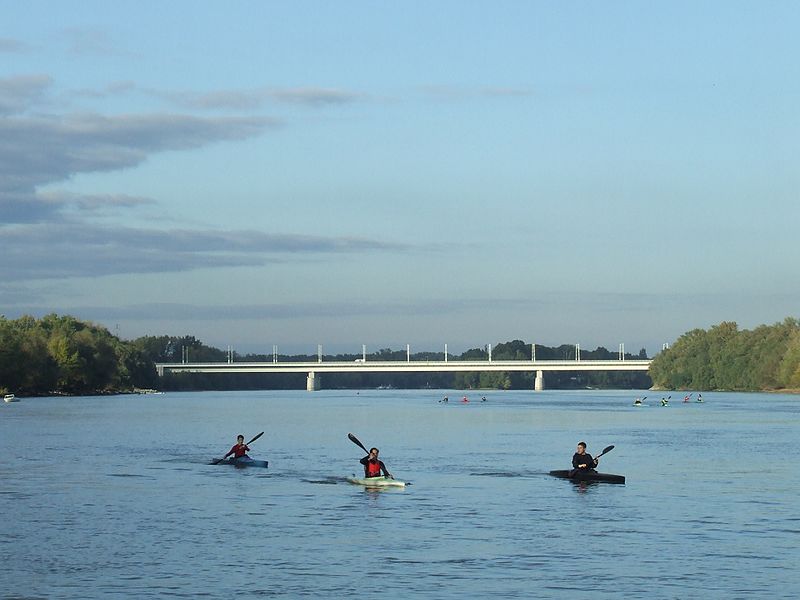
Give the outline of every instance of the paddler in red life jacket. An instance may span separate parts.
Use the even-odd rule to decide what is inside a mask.
[[[244,442],[244,436],[240,434],[237,437],[237,442],[223,458],[224,461],[228,456],[233,455],[234,459],[245,457],[250,449]]]
[[[370,449],[369,454],[360,460],[360,464],[364,465],[365,478],[378,477],[382,475],[388,478],[393,478],[386,468],[384,462],[378,459],[379,451],[376,447]]]

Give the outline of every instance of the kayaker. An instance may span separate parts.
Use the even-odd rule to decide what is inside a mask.
[[[223,458],[224,461],[228,456],[233,455],[234,459],[237,459],[248,455],[246,453],[250,450],[248,446],[244,443],[244,436],[240,434],[237,437],[237,442]]]
[[[599,459],[594,459],[590,454],[586,453],[586,443],[582,441],[578,443],[576,452],[573,456],[572,461],[573,470],[570,474],[570,478],[579,473],[588,473],[594,471],[598,463]]]
[[[369,454],[360,460],[360,463],[364,466],[365,478],[378,477],[382,475],[389,478],[393,478],[386,468],[385,464],[378,458],[379,450],[374,447],[370,449]]]

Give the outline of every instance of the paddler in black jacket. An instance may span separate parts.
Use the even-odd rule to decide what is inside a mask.
[[[572,463],[573,469],[570,474],[570,477],[574,477],[577,474],[593,472],[598,464],[599,459],[594,459],[590,454],[586,453],[586,443],[582,441],[577,444],[577,450],[572,459]]]
[[[364,465],[365,478],[377,477],[384,476],[389,478],[393,478],[386,468],[385,464],[378,458],[379,450],[374,447],[370,449],[369,454],[360,460],[360,464]]]

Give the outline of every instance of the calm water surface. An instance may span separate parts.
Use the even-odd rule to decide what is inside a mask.
[[[365,391],[184,393],[96,398],[32,398],[0,406],[0,598],[259,598],[409,597],[414,598],[800,598],[800,487],[793,457],[797,455],[800,397],[781,395],[707,393],[703,404],[681,402],[682,394],[674,393],[667,408],[651,395],[645,408],[631,405],[636,392],[470,392],[470,404],[456,402],[462,391]],[[600,470],[627,475],[627,485],[578,485],[546,475],[550,469],[568,468],[575,444],[583,438],[595,454],[610,443],[617,447],[601,460]],[[381,450],[381,456],[396,477],[413,483],[404,490],[369,491],[343,482],[343,477],[360,471],[361,450],[347,440],[348,431]],[[250,454],[270,461],[269,471],[209,465],[208,460],[226,453],[240,432],[249,438],[265,430]],[[450,404],[437,402],[446,393]]]

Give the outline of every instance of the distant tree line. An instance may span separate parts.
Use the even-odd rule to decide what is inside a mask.
[[[751,330],[739,330],[735,322],[723,322],[707,330],[697,329],[688,332],[681,336],[672,347],[661,352],[655,357],[651,365],[650,374],[656,387],[667,389],[694,390],[724,390],[743,391],[800,389],[800,322],[793,318],[788,318],[771,326],[763,325]]]
[[[225,362],[228,356],[227,352],[203,344],[193,336],[146,336],[131,341],[121,340],[103,327],[71,317],[52,314],[39,319],[27,315],[13,321],[0,316],[0,391],[28,395],[68,394],[81,395],[128,392],[136,389],[187,390],[274,389],[305,389],[305,374],[204,374],[168,373],[159,379],[154,364],[164,362]],[[528,372],[398,373],[356,373],[325,373],[322,387],[329,389],[366,389],[382,386],[409,389],[533,389],[535,374]],[[650,387],[651,379],[643,372],[579,372],[545,372],[545,384],[548,389],[577,388],[641,389]],[[531,360],[532,347],[520,339],[494,346],[492,360]],[[554,360],[575,359],[575,347],[571,345],[552,347],[536,345],[536,360]],[[366,355],[367,361],[407,361],[407,351],[384,348]],[[459,355],[448,355],[449,360],[489,360],[488,348],[473,348]],[[593,351],[581,350],[583,360],[615,360],[619,354],[600,347]],[[273,355],[232,353],[233,361],[273,361]],[[443,352],[419,352],[411,355],[413,361],[443,360]],[[279,362],[299,361],[315,362],[317,355],[279,355]],[[352,361],[363,358],[361,354],[324,355],[324,361]],[[626,358],[648,358],[643,348],[636,357],[627,353]]]

